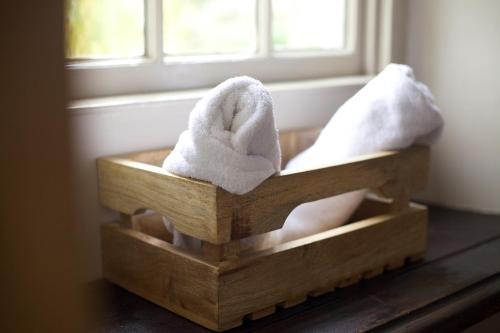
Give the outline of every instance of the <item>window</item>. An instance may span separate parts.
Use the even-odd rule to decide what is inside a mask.
[[[72,96],[78,98],[190,89],[211,86],[229,77],[239,75],[250,75],[266,82],[320,78],[360,73],[362,65],[360,28],[363,6],[358,0],[66,0],[66,54],[71,78],[76,82]]]
[[[140,0],[72,0],[67,2],[66,17],[66,56],[70,59],[109,59],[141,57],[145,55],[144,12],[144,2]]]
[[[272,0],[272,34],[273,50],[278,51],[305,50],[342,50],[345,46],[346,24],[345,20],[346,14],[346,0],[334,1],[322,0],[318,1],[298,0],[293,1],[285,0]]]
[[[257,52],[258,46],[256,32],[256,0],[215,0],[208,1],[186,0],[163,0],[163,48],[165,56],[232,54],[252,54]]]

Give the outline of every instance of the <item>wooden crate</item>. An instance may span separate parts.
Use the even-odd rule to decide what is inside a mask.
[[[172,175],[159,167],[170,150],[151,151],[98,159],[98,167],[101,203],[121,213],[122,219],[117,223],[102,225],[103,274],[105,278],[153,302],[208,328],[221,331],[241,325],[243,318],[257,319],[274,312],[277,307],[289,307],[306,300],[307,296],[314,296],[353,284],[363,278],[372,278],[387,269],[399,268],[408,260],[418,259],[426,249],[427,227],[426,207],[409,202],[410,193],[423,188],[426,182],[429,151],[425,146],[415,146],[400,152],[382,152],[353,159],[341,164],[296,172],[284,171],[268,179],[251,192],[243,195],[233,195],[209,183]],[[299,204],[367,187],[392,200],[366,199],[355,213],[350,223],[340,227],[260,251],[240,251],[240,239],[281,228],[288,214]],[[131,216],[146,209],[151,209],[169,218],[178,230],[202,241],[203,253],[195,253],[173,246],[160,221],[152,219],[149,223],[138,223]],[[306,130],[281,134],[284,161],[314,142],[318,130]]]

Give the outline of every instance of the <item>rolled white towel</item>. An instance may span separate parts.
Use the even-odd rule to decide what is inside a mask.
[[[170,172],[180,175],[208,181],[223,188],[231,193],[242,194],[248,192],[256,187],[264,180],[280,170],[281,156],[277,130],[275,124],[271,96],[261,82],[249,77],[242,76],[228,79],[213,89],[198,102],[190,114],[188,129],[182,133],[173,151],[168,155],[163,164],[163,168]]]
[[[277,130],[275,124],[272,100],[271,96],[261,82],[249,77],[244,76],[228,79],[207,93],[196,105],[190,114],[188,129],[182,133],[175,147],[165,160],[163,166],[167,171],[184,176],[208,181],[232,193],[241,194],[251,191],[267,178],[280,170],[281,156]],[[200,250],[200,241],[176,231],[165,217],[164,222],[167,228],[173,235],[173,244],[193,250]]]
[[[290,161],[285,169],[305,169],[316,166],[338,163],[350,157],[385,150],[399,150],[410,146],[415,143],[430,144],[438,138],[442,130],[443,120],[428,88],[422,83],[415,80],[412,69],[405,65],[390,64],[378,75],[343,105],[337,111],[322,131],[314,145]],[[282,229],[262,235],[252,237],[244,241],[244,247],[263,248],[337,227],[345,223],[363,200],[366,190],[359,190],[348,193],[300,205],[289,215]]]

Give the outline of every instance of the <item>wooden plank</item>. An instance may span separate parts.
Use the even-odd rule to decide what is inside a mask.
[[[219,300],[221,328],[225,328],[225,321],[232,322],[250,313],[260,310],[263,304],[278,304],[297,295],[305,295],[322,286],[331,286],[336,283],[343,287],[358,281],[363,273],[399,260],[416,253],[420,253],[426,248],[426,209],[412,207],[398,214],[387,214],[337,228],[312,236],[277,246],[273,249],[254,254],[244,255],[237,259],[223,262],[219,266],[221,286]],[[294,295],[289,294],[293,291]]]
[[[468,211],[463,211],[438,207],[433,207],[429,213],[430,219],[435,223],[429,224],[429,243],[434,244],[425,255],[425,260],[430,261],[447,256],[451,255],[458,251],[462,251],[500,236],[500,215],[481,214]]]
[[[473,285],[498,275],[500,271],[500,238],[461,253],[421,266],[417,269],[409,270],[393,276],[382,277],[368,282],[361,288],[337,291],[333,294],[327,296],[314,307],[301,312],[294,316],[290,314],[288,316],[263,327],[260,332],[278,332],[285,329],[289,332],[355,331],[364,332],[378,327],[382,332],[385,325],[396,319],[411,315],[414,311],[434,305],[439,300],[444,300]]]
[[[202,253],[208,260],[216,262],[229,259],[238,257],[240,250],[240,241],[232,241],[224,244],[214,244],[207,242],[202,242]]]
[[[306,301],[307,299],[307,295],[301,295],[299,296],[298,296],[290,298],[283,302],[278,304],[279,307],[287,309],[285,308],[288,308],[293,307]]]
[[[309,129],[302,129],[280,132],[279,136],[279,140],[281,149],[282,157],[282,167],[283,169],[290,160],[299,153],[305,150],[314,144],[322,129],[320,128],[311,128]]]
[[[382,188],[384,193],[389,196],[398,196],[403,193],[408,193],[422,189],[426,184],[429,153],[428,147],[422,146],[415,146],[400,152],[383,152],[359,157],[341,164],[309,170],[293,171],[284,171],[280,175],[269,178],[251,192],[240,196],[233,196],[232,201],[233,212],[232,227],[232,239],[238,239],[274,230],[281,228],[286,218],[295,207],[302,203],[316,200],[364,188]]]
[[[191,320],[214,330],[218,330],[218,293],[217,268],[200,260],[186,254],[182,251],[167,243],[131,229],[122,228],[115,224],[102,225],[103,277],[153,302],[179,314]]]
[[[159,239],[167,242],[172,243],[173,239],[173,235],[169,232],[163,222],[162,216],[158,214],[154,213],[149,214],[142,214],[136,215],[131,219],[135,221],[132,224],[132,229],[136,228],[135,229],[145,234]]]
[[[208,183],[176,176],[158,167],[120,158],[100,158],[98,162],[99,188],[100,200],[103,205],[123,213],[131,215],[142,209],[149,208],[169,218],[178,230],[191,236],[217,244],[228,242],[230,238],[230,218],[222,218],[222,208],[217,213],[217,187]]]
[[[495,314],[500,315],[500,276],[497,275],[486,279],[480,283],[467,287],[460,291],[454,294],[417,311],[411,316],[404,316],[389,322],[381,327],[379,331],[390,332],[461,332],[465,328],[473,325]],[[487,330],[473,330],[470,332],[495,332],[494,327],[492,326]],[[500,327],[497,323],[496,330]]]
[[[253,312],[247,316],[250,320],[257,320],[263,318],[272,314],[276,311],[276,307],[273,305],[254,312]]]
[[[165,148],[161,149],[151,150],[136,152],[122,155],[118,156],[124,159],[129,159],[133,161],[158,167],[161,167],[166,157],[170,154],[171,150],[170,148]]]

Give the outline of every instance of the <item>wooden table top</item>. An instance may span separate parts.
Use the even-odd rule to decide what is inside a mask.
[[[377,331],[419,331],[432,329],[440,332],[455,331],[465,328],[495,313],[500,311],[500,216],[485,215],[435,207],[430,207],[429,246],[424,260],[360,283],[307,301],[293,308],[279,310],[271,316],[255,321],[246,321],[243,326],[227,332],[348,332]],[[206,332],[210,331],[107,282],[101,281],[92,284],[92,292],[103,304],[97,308],[98,318],[96,326],[91,329],[95,332]]]

